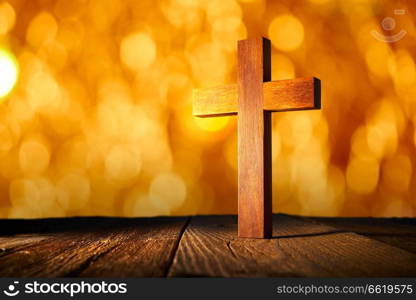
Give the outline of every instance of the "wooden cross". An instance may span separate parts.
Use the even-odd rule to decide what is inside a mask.
[[[271,59],[270,40],[262,37],[238,41],[238,84],[197,90],[194,94],[193,114],[200,117],[206,117],[230,115],[238,114],[238,237],[265,238],[271,237],[272,231],[272,209],[271,134],[271,112],[278,111],[320,109],[320,80],[316,78],[302,78],[290,80],[271,81]]]

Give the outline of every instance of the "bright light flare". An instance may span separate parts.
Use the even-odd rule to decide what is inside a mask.
[[[0,49],[0,98],[5,97],[12,90],[16,83],[18,75],[18,65],[13,55],[8,52],[8,51]]]

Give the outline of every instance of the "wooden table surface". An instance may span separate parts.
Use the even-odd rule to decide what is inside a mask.
[[[391,277],[416,276],[416,219],[324,218],[308,218],[278,214],[274,216],[273,239],[237,239],[237,216],[207,216],[168,218],[107,218],[101,217],[25,220],[0,220],[0,276],[5,277],[195,277]]]

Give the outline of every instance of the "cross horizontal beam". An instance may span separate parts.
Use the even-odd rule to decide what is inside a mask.
[[[302,78],[264,82],[263,87],[264,110],[269,111],[282,111],[311,109],[319,109],[321,105],[320,88],[320,80],[314,77],[310,78]],[[193,115],[200,117],[233,115],[238,113],[238,89],[237,84],[229,85],[211,88],[205,88],[194,91],[193,102]]]

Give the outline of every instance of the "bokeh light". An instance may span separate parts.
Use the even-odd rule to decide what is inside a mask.
[[[16,83],[18,75],[18,66],[16,61],[14,57],[7,51],[0,48],[0,98],[2,98],[8,94],[12,90]]]
[[[120,48],[120,54],[122,62],[131,69],[138,70],[147,68],[154,60],[156,56],[156,47],[154,42],[150,36],[144,33],[135,33],[129,35],[122,40]]]
[[[15,23],[15,19],[16,17],[15,12],[13,8],[10,4],[6,2],[2,2],[1,4],[0,2],[0,35],[6,34],[7,32],[11,30]]]
[[[57,33],[58,27],[57,23],[54,17],[50,13],[46,12],[41,12],[35,16],[30,23],[26,33],[26,39],[29,45],[35,48],[39,47],[47,43],[52,41],[55,37]]]
[[[303,41],[304,37],[304,29],[302,24],[295,16],[291,15],[280,15],[273,19],[269,26],[269,31],[268,33],[273,45],[278,49],[284,51],[289,51],[294,50],[300,46]]]
[[[80,0],[0,0],[0,218],[58,217],[78,215],[145,216],[198,214],[228,214],[237,212],[237,116],[198,118],[192,116],[192,90],[236,83],[237,40],[258,36],[268,37],[272,43],[272,80],[316,76],[322,80],[322,111],[274,112],[272,121],[273,195],[273,211],[293,214],[335,216],[416,216],[416,171],[416,33],[414,17],[416,4],[410,1],[360,1],[322,0],[295,1],[249,0],[198,0],[124,1]],[[392,36],[402,29],[408,32],[404,38],[394,43],[384,43],[374,38],[370,31]],[[394,15],[394,8],[406,10],[405,15]]]

